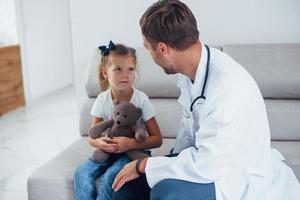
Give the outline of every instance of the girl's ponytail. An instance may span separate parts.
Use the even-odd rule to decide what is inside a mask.
[[[109,88],[109,83],[106,76],[105,78],[102,73],[102,69],[106,67],[107,67],[108,61],[108,56],[102,56],[101,59],[100,63],[98,67],[98,78],[100,86],[101,91],[104,91]]]

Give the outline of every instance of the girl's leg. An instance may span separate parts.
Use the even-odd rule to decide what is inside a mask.
[[[95,182],[97,178],[98,177],[105,172],[111,161],[107,160],[101,163],[98,163],[90,159],[88,159],[88,160],[81,164],[76,170],[74,176],[74,183],[73,181],[74,187],[74,191],[75,199],[78,200],[92,200],[96,199],[97,192],[95,186]]]
[[[112,164],[100,178],[100,184],[99,184],[97,200],[111,200],[113,191],[112,188],[112,184],[115,178],[118,173],[123,167],[124,166],[132,160],[127,156],[126,155],[122,155],[112,163]]]

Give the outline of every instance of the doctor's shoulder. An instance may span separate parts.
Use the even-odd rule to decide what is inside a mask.
[[[212,57],[210,65],[211,65],[211,73],[212,79],[228,86],[231,86],[228,88],[229,87],[225,87],[232,90],[234,89],[238,89],[238,90],[242,88],[244,90],[253,89],[253,86],[256,85],[256,84],[253,78],[245,68],[241,64],[236,61],[229,55],[217,49],[214,49],[211,54],[212,54]]]
[[[211,60],[210,64],[213,71],[214,70],[216,72],[225,75],[223,74],[231,75],[231,76],[235,74],[237,72],[238,68],[242,67],[239,63],[234,60],[230,55],[226,54],[226,53],[214,48],[212,48],[211,53]]]
[[[212,56],[211,63],[213,70],[219,73],[223,76],[228,76],[229,78],[234,80],[243,82],[248,81],[253,81],[252,77],[249,73],[244,67],[228,54],[217,49],[213,49],[211,52]]]
[[[210,102],[221,101],[222,103],[225,99],[232,98],[236,98],[240,99],[245,97],[245,92],[251,92],[249,91],[250,87],[248,81],[249,83],[249,76],[245,75],[241,66],[227,55],[225,54],[219,56],[216,60],[212,59],[210,77],[209,75],[208,85],[206,93],[207,99]]]
[[[260,97],[261,93],[260,90],[255,80],[245,67],[236,61],[229,55],[223,52],[219,52],[219,53],[215,61],[215,70],[219,72],[224,79],[231,80],[232,86],[234,88],[242,93],[246,93],[244,95],[248,96],[248,97],[252,95],[259,95]]]

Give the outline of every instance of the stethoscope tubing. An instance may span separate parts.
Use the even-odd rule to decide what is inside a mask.
[[[201,93],[201,95],[194,99],[190,106],[190,111],[193,112],[193,109],[194,105],[198,100],[203,99],[205,100],[206,98],[204,94],[205,92],[208,79],[209,71],[210,55],[210,51],[208,46],[206,45],[204,45],[206,49],[208,54],[207,59],[206,70],[204,82]]]

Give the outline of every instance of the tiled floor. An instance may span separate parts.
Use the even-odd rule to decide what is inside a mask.
[[[26,184],[27,178],[32,172],[44,163],[59,153],[63,149],[74,141],[79,137],[78,122],[79,113],[75,95],[75,91],[73,87],[68,87],[49,95],[38,99],[29,106],[25,108],[21,108],[0,116],[0,200],[27,200],[27,188]]]

